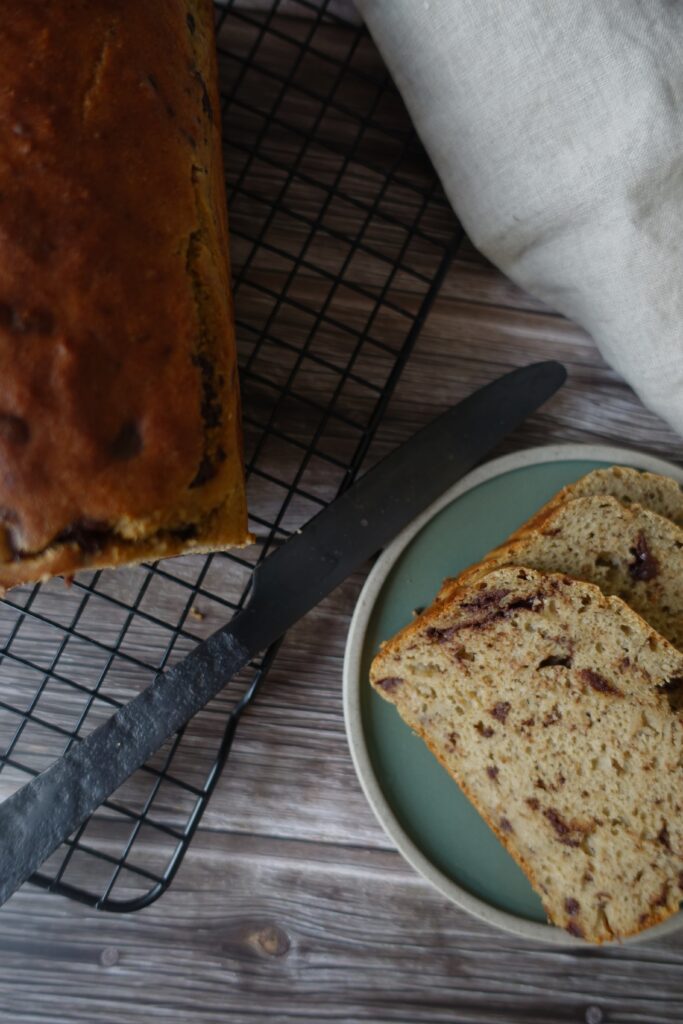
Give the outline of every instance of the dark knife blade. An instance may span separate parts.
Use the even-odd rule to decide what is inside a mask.
[[[377,465],[257,568],[248,606],[177,665],[158,676],[142,693],[46,770],[0,805],[0,905],[4,902],[91,813],[219,691],[255,655],[266,648],[462,476],[562,385],[567,374],[559,363],[547,362],[516,370],[487,385],[429,424]]]

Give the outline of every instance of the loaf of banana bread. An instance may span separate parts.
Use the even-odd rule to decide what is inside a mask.
[[[248,542],[234,331],[232,318],[212,3],[208,0],[55,0],[18,4],[0,0],[0,421],[0,588],[92,567],[113,566],[185,552],[216,549]]]

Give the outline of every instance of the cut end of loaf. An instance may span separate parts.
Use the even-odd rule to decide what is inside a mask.
[[[676,912],[683,893],[683,719],[679,711],[683,689],[683,657],[618,598],[604,596],[598,588],[563,575],[545,574],[522,567],[505,567],[455,589],[382,647],[371,668],[371,684],[427,743],[531,879],[552,922],[589,942],[603,942],[637,933]]]

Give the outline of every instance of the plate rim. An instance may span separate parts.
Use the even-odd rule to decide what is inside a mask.
[[[361,667],[366,631],[379,593],[395,563],[408,545],[426,525],[448,505],[464,494],[485,482],[514,470],[548,462],[587,460],[630,466],[672,476],[683,485],[683,467],[658,456],[612,445],[568,443],[537,446],[500,456],[481,464],[461,478],[399,533],[380,554],[369,573],[357,600],[348,630],[343,663],[343,711],[346,736],[356,774],[362,790],[380,826],[410,866],[451,902],[480,920],[522,937],[547,944],[585,948],[590,945],[552,924],[534,922],[498,908],[469,892],[435,866],[403,829],[381,788],[373,767],[366,743],[361,708]],[[636,935],[602,945],[619,945],[655,940],[676,930],[683,925],[683,909],[666,920]]]

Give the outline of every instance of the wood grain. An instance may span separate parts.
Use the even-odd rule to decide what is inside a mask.
[[[356,1021],[387,1022],[538,1021],[544,1024],[597,1020],[670,1024],[681,1019],[681,941],[582,954],[539,947],[495,932],[449,907],[390,851],[204,830],[174,887],[162,903],[133,917],[98,917],[56,898],[26,890],[5,909],[1,936],[3,1020],[40,1022],[181,1020],[186,1021]]]
[[[658,942],[599,950],[559,951],[496,932],[447,903],[404,864],[376,823],[358,786],[346,745],[342,716],[341,675],[346,629],[364,574],[357,573],[290,632],[257,703],[242,722],[231,760],[178,877],[162,900],[134,916],[105,915],[26,886],[0,913],[0,1003],[3,1024],[87,1024],[310,1022],[557,1024],[673,1024],[683,1019],[683,932]],[[448,406],[501,372],[536,359],[561,358],[570,372],[563,391],[501,446],[501,452],[550,441],[620,442],[681,461],[683,444],[605,364],[585,333],[515,287],[464,242],[435,303],[368,456],[368,465]],[[247,232],[261,205],[282,183],[278,169],[262,161],[248,182],[252,196],[236,199],[234,254],[237,275],[251,251]],[[176,774],[198,784],[223,726],[220,701],[204,714],[176,760]],[[167,581],[148,601],[150,616],[134,650],[151,665],[163,654],[165,632],[154,620],[176,621],[178,595]],[[224,618],[224,608],[199,595],[197,619],[186,619],[188,635],[205,635]],[[170,787],[158,808],[166,824],[182,823],[192,798]],[[328,462],[313,463],[305,485],[326,499],[339,483]],[[76,647],[64,667],[87,685],[98,665],[97,653]],[[92,833],[102,849],[116,849],[123,837],[123,824],[104,813]],[[394,282],[395,301],[415,310],[423,293],[418,280],[406,272]],[[258,266],[259,283],[277,293],[286,279],[287,265],[274,256]],[[135,857],[151,871],[162,867],[168,849],[152,833]],[[123,698],[141,682],[138,668],[124,661],[113,678],[112,695]],[[302,304],[323,302],[320,275],[301,271],[297,280]],[[114,640],[121,625],[112,608],[82,630]],[[337,316],[353,324],[364,312],[363,296],[348,291],[339,302]],[[273,228],[276,246],[297,245],[308,228],[284,221]],[[26,631],[26,650],[49,661],[53,651],[49,635]],[[263,301],[252,291],[238,301],[238,318],[256,324]],[[357,280],[375,289],[382,282],[382,261],[368,255]],[[357,165],[351,185],[360,199],[372,194],[372,172]],[[370,245],[391,259],[397,240],[390,224]],[[77,591],[47,590],[46,601],[56,601],[62,613],[79,599]],[[315,174],[332,173],[334,161],[322,144],[316,152]],[[387,366],[379,348],[362,370],[380,379]],[[122,598],[136,591],[135,569],[117,576]],[[333,245],[314,256],[334,276],[338,257]],[[318,367],[305,383],[313,395],[325,388],[325,373]],[[79,702],[58,704],[46,704],[46,714],[74,715]],[[305,328],[291,309],[279,327],[291,333]],[[297,462],[284,451],[277,455],[285,479]],[[367,72],[382,73],[370,47],[363,57]],[[278,153],[293,160],[292,138],[284,133]],[[309,190],[300,208],[315,216],[317,197]],[[419,270],[426,256],[416,242],[409,264]],[[369,140],[367,157],[382,160],[380,142]],[[330,333],[326,356],[333,360],[340,335]],[[11,628],[14,612],[0,614],[0,630]],[[392,339],[391,321],[381,324],[380,341]],[[224,592],[235,597],[243,580],[232,579]],[[348,400],[350,414],[365,401],[360,393]],[[334,49],[339,30],[329,28],[326,41]],[[125,799],[141,802],[146,794],[130,789]],[[191,559],[176,567],[193,579]],[[47,758],[35,743],[36,768]],[[278,502],[264,490],[257,500]],[[340,147],[348,144],[339,121]],[[9,773],[1,785],[16,785]]]

